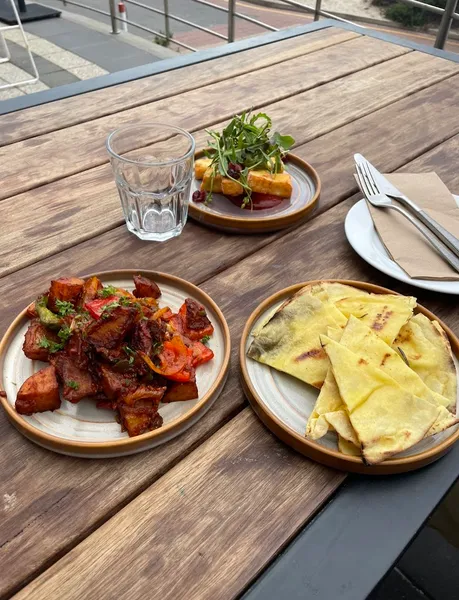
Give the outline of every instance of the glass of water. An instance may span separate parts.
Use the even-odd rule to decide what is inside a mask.
[[[108,136],[106,144],[114,174],[128,230],[144,240],[157,241],[165,241],[180,234],[187,220],[188,208],[193,170],[195,143],[193,137],[187,132],[177,127],[155,123],[129,125],[115,130]]]

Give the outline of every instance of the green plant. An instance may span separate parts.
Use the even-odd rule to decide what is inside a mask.
[[[168,47],[173,37],[173,33],[170,33],[168,38],[164,37],[167,35],[161,30],[158,32],[162,35],[155,35],[154,42],[156,44],[166,47]]]
[[[385,17],[396,22],[400,23],[404,26],[409,27],[421,27],[430,22],[439,22],[442,16],[420,8],[408,5],[398,0],[372,0],[373,4],[380,7],[384,10]],[[446,0],[422,0],[427,4],[441,8],[445,8],[446,4]]]

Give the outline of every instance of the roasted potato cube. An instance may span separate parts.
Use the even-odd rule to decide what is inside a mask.
[[[47,362],[49,357],[49,352],[48,348],[42,346],[41,343],[45,338],[50,341],[58,343],[60,341],[56,334],[43,326],[39,320],[33,320],[30,324],[25,336],[23,347],[23,351],[25,356],[33,360],[38,360]]]
[[[103,347],[106,349],[112,349],[119,345],[125,336],[133,327],[137,313],[135,308],[121,306],[112,310],[106,318],[101,318],[90,325],[86,330],[86,340],[97,349]]]
[[[158,299],[161,295],[161,291],[157,284],[153,281],[146,277],[140,275],[136,275],[133,277],[135,288],[133,295],[137,298],[151,298]]]
[[[68,278],[60,278],[56,280],[52,279],[48,297],[48,308],[52,311],[57,311],[56,300],[65,301],[75,304],[83,288],[85,281],[75,277]]]
[[[244,193],[244,189],[238,182],[228,178],[224,177],[221,182],[222,194],[229,196],[238,196]]]
[[[146,407],[134,407],[121,404],[119,407],[119,412],[122,429],[123,431],[127,431],[130,437],[136,436],[158,428],[162,426],[163,420],[159,413]]]
[[[27,316],[31,319],[37,318],[38,315],[37,314],[35,303],[35,301],[33,301],[33,302],[29,304],[26,310],[26,312]]]
[[[212,159],[208,158],[203,158],[195,160],[195,178],[199,180],[203,179],[204,175],[204,174],[210,165],[212,161]]]
[[[188,382],[171,382],[168,386],[167,390],[162,399],[163,404],[164,403],[180,401],[185,401],[195,399],[199,397],[198,389],[195,381],[190,381]]]
[[[56,374],[56,370],[54,366],[49,366],[35,373],[26,380],[21,387],[17,395],[15,406],[18,413],[28,415],[38,412],[43,412],[58,409],[61,404],[59,393],[59,388]]]
[[[211,191],[217,193],[222,193],[222,177],[220,174],[216,174],[212,182],[212,169],[207,169],[204,174],[200,189],[204,191],[210,192]]]
[[[93,396],[97,394],[99,389],[91,374],[87,369],[83,369],[78,366],[71,357],[65,354],[65,352],[60,352],[55,354],[52,359],[52,363],[55,367],[63,386],[63,397],[70,402],[77,403],[84,398]]]
[[[86,303],[93,301],[97,296],[98,291],[102,289],[102,283],[96,276],[88,278],[84,283],[78,303],[78,308],[82,309]]]
[[[290,175],[284,171],[284,173],[272,174],[268,171],[262,170],[251,170],[248,175],[248,184],[252,191],[255,192],[265,194],[269,194],[285,198],[289,198],[292,193],[292,184]]]

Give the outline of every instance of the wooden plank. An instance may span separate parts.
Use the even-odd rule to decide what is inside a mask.
[[[29,297],[45,286],[50,277],[93,268],[154,267],[187,277],[197,283],[219,303],[229,323],[234,342],[231,373],[223,394],[200,424],[174,442],[153,451],[119,461],[86,461],[56,456],[29,443],[10,426],[2,413],[0,417],[0,434],[4,451],[0,457],[3,497],[10,498],[0,533],[0,559],[4,569],[0,584],[0,592],[14,589],[58,558],[164,472],[176,461],[244,404],[238,378],[237,343],[247,316],[261,300],[281,288],[302,280],[331,277],[345,277],[370,281],[407,293],[412,293],[454,328],[459,328],[459,314],[455,310],[455,299],[407,287],[376,271],[357,256],[345,239],[343,224],[345,215],[357,197],[353,197],[329,210],[297,230],[294,236],[285,236],[207,281],[201,272],[214,255],[224,261],[230,246],[218,247],[228,238],[235,247],[239,237],[220,236],[211,246],[204,237],[206,230],[193,231],[195,260],[185,260],[185,255],[192,253],[188,244],[180,251],[180,242],[194,226],[187,227],[181,237],[164,245],[141,244],[131,256],[130,246],[123,246],[123,238],[116,244],[109,238],[102,247],[86,243],[0,280],[1,289],[0,326],[3,330],[17,311],[27,303]],[[459,141],[457,137],[419,158],[406,168],[415,172],[436,169],[450,189],[459,191],[459,174],[451,158],[457,150]],[[200,260],[196,248],[197,238],[206,249],[205,260]],[[109,248],[119,255],[109,256]],[[108,257],[101,262],[102,252]]]
[[[144,121],[168,122],[192,131],[204,128],[228,118],[245,109],[270,106],[269,111],[282,128],[297,136],[300,143],[370,112],[459,71],[459,65],[439,58],[427,56],[372,38],[361,37],[307,56],[294,59],[257,71],[256,78],[250,73],[163,100],[23,141],[0,149],[0,160],[5,174],[0,191],[1,199],[55,180],[109,162],[104,142],[109,132],[124,124]],[[156,140],[152,137],[142,140],[142,145],[152,143]],[[368,71],[365,67],[381,62]],[[317,85],[332,81],[326,85]]]
[[[455,98],[459,93],[459,76],[454,76],[329,133],[295,149],[295,153],[312,163],[319,172],[324,187],[318,211],[324,210],[357,190],[350,166],[353,152],[361,152],[385,171],[392,171],[459,131],[459,124],[455,110]],[[0,276],[5,275],[120,225],[124,221],[110,166],[105,165],[29,191],[0,203],[0,222],[4,224],[3,243],[0,253]],[[94,242],[102,262],[107,260],[112,250],[103,236]],[[203,145],[208,134],[200,130],[195,136],[198,148]],[[253,250],[249,240],[243,237],[237,250]],[[114,247],[118,246],[123,235],[122,231],[109,237]],[[129,245],[131,249],[140,245],[130,238]],[[256,237],[253,242],[257,248],[260,238]],[[30,205],[34,207],[33,216],[31,221]],[[21,237],[21,245],[15,242]]]
[[[111,114],[115,114],[128,109],[195,89],[208,84],[228,79],[300,56],[359,37],[358,33],[332,28],[318,31],[246,51],[183,68],[85,94],[83,102],[81,96],[74,97],[5,115],[0,117],[0,129],[2,133],[0,145],[8,144]]]
[[[314,513],[343,480],[346,475],[325,468],[302,457],[281,444],[264,428],[251,410],[247,408],[151,487],[15,597],[38,600],[58,597],[63,600],[82,598],[91,599],[127,598],[177,599],[185,592],[188,600],[233,599]]]

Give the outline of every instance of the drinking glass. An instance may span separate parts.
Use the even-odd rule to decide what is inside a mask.
[[[187,132],[177,127],[155,123],[126,125],[108,135],[106,143],[128,230],[143,240],[156,241],[165,241],[180,234],[187,220],[188,208],[193,170],[195,143],[193,137]]]

